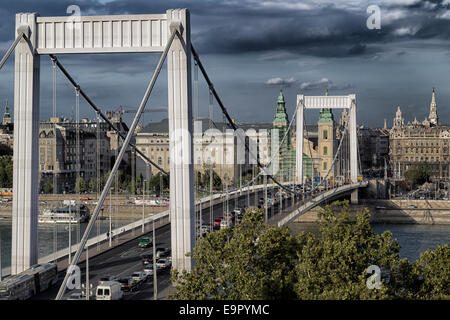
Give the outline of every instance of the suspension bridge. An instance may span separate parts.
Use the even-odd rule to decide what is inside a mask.
[[[204,219],[205,209],[210,211],[209,219],[212,223],[214,203],[222,203],[224,215],[228,213],[228,203],[233,196],[236,202],[242,197],[247,199],[247,204],[258,205],[257,197],[262,192],[266,223],[283,226],[313,207],[336,197],[350,193],[352,202],[357,202],[359,188],[367,186],[359,174],[356,128],[356,95],[338,96],[310,96],[298,95],[296,107],[288,128],[277,147],[272,144],[270,161],[261,161],[260,155],[245,136],[238,134],[236,136],[259,172],[242,183],[242,172],[239,177],[239,186],[212,192],[212,171],[210,175],[210,190],[201,190],[194,176],[193,147],[193,112],[198,117],[198,70],[202,75],[209,91],[210,129],[214,123],[212,115],[213,101],[217,103],[224,120],[236,133],[240,128],[230,115],[191,41],[189,10],[177,9],[161,14],[98,16],[81,16],[76,22],[63,17],[41,17],[34,13],[21,13],[16,15],[16,38],[0,62],[0,70],[11,54],[15,51],[14,114],[14,144],[12,245],[11,274],[18,274],[38,262],[37,233],[39,164],[39,109],[40,57],[49,55],[53,69],[53,115],[56,116],[56,69],[58,68],[74,89],[77,118],[77,172],[80,173],[79,124],[80,96],[94,110],[98,120],[102,119],[117,135],[118,140],[115,161],[84,233],[77,245],[73,258],[69,260],[68,270],[77,265],[82,255],[95,241],[88,239],[113,184],[118,178],[118,171],[127,149],[131,148],[145,160],[146,164],[167,175],[167,171],[153,161],[131,141],[164,63],[167,62],[168,82],[168,110],[170,145],[170,209],[156,217],[167,217],[170,222],[170,238],[173,268],[190,271],[194,263],[189,255],[193,250],[196,240],[196,232]],[[117,53],[161,53],[160,58],[130,127],[126,132],[111,122],[109,117],[94,103],[80,83],[76,82],[57,56],[68,54]],[[314,174],[310,175],[307,171],[314,168],[314,162],[306,170],[304,158],[305,109],[336,109],[349,109],[349,117],[342,129],[339,141],[319,130],[319,140],[331,140],[333,146],[327,155],[331,154],[330,161],[320,168],[326,172],[318,181],[313,181]],[[296,123],[295,171],[287,178],[277,172],[275,162],[283,144],[293,130],[294,118]],[[55,299],[63,298],[71,273],[67,272]],[[124,229],[133,230],[140,226],[138,221]],[[268,201],[268,192],[280,198]],[[142,220],[142,229],[152,219]],[[324,150],[320,150],[318,157],[320,163]],[[286,199],[292,199],[291,206],[286,206]],[[192,85],[192,66],[194,66],[194,80]],[[111,234],[109,239],[96,239],[100,241],[111,240]],[[210,194],[202,199],[200,194]],[[273,212],[276,204],[279,212]],[[310,159],[313,153],[309,150]]]

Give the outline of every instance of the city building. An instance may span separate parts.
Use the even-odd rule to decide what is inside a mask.
[[[215,122],[212,124],[209,119],[197,119],[194,124],[193,153],[194,170],[203,173],[212,165],[214,170],[226,185],[234,184],[242,172],[243,176],[248,170],[248,154],[243,145],[239,150],[237,136],[229,125],[221,122]],[[142,152],[151,160],[167,172],[170,172],[170,157],[168,119],[164,119],[159,122],[153,122],[148,124],[136,134],[136,146]],[[137,175],[147,176],[148,174],[141,160],[136,169]],[[159,171],[150,165],[151,174],[157,174]],[[243,160],[238,162],[240,152],[243,152]]]
[[[449,162],[450,164],[450,125],[445,125],[439,124],[439,119],[437,113],[436,93],[433,88],[431,99],[429,117],[420,122],[416,119],[412,122],[405,123],[400,107],[397,108],[396,116],[393,121],[393,126],[390,131],[389,142],[389,151],[390,163],[394,179],[404,179],[405,173],[412,164],[427,164],[431,170],[431,176],[433,180],[448,180],[450,177]]]
[[[77,124],[64,118],[55,117],[40,123],[39,136],[39,160],[40,182],[41,190],[47,181],[49,181],[58,188],[53,191],[59,193],[75,191],[75,185],[78,174],[88,183],[92,179],[106,175],[109,171],[111,167],[110,137],[106,136],[110,126],[105,122],[101,121],[97,122],[84,119],[79,123],[79,134],[77,138]]]
[[[368,176],[384,174],[384,166],[387,169],[389,162],[389,130],[386,128],[375,128],[360,126],[357,130],[359,157],[362,172],[364,176]]]

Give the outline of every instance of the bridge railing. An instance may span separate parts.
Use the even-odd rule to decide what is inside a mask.
[[[169,209],[162,212],[157,213],[138,220],[112,230],[112,236],[118,236],[129,231],[142,227],[142,224],[147,225],[155,221],[155,223],[165,219],[167,221],[163,224],[158,224],[159,227],[170,222],[169,214],[171,209]],[[46,263],[68,258],[69,251],[67,247],[54,253],[39,258],[38,263]],[[240,190],[233,191],[228,194],[229,198],[232,198],[239,195],[242,190],[242,197],[248,191],[252,193],[260,191],[264,189],[264,185],[252,186],[244,187]],[[109,236],[105,233],[88,239],[87,244],[88,247],[92,247],[98,243],[103,243],[109,240]],[[203,209],[208,208],[211,200],[209,195],[197,200],[195,204],[198,205],[200,204],[205,205]],[[225,201],[225,194],[215,194],[212,196],[213,206],[221,202],[220,200]],[[79,243],[71,245],[71,254],[74,254],[78,249]],[[267,188],[270,189],[277,186],[276,184],[267,184]],[[9,274],[9,268],[5,268],[3,274]],[[135,237],[140,237],[137,233]]]
[[[290,213],[281,218],[279,217],[271,221],[274,224],[278,226],[283,226],[287,224],[305,212],[309,210],[323,202],[337,195],[362,187],[366,187],[368,183],[367,181],[364,181],[355,183],[343,185],[337,188],[330,189],[323,192],[317,196],[307,201],[299,207]]]

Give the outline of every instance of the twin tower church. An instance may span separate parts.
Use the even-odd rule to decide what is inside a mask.
[[[313,179],[317,181],[324,178],[328,175],[328,179],[333,179],[336,173],[334,169],[330,170],[336,148],[336,135],[341,128],[335,124],[333,114],[329,108],[321,108],[318,121],[316,125],[305,125],[303,148],[304,177],[308,180]],[[283,181],[291,181],[295,180],[296,168],[296,129],[294,123],[290,126],[290,121],[286,109],[286,102],[281,88],[277,101],[277,105],[275,115],[272,124],[272,129],[278,129],[278,139],[271,138],[271,150],[277,150],[279,143],[279,165],[278,172],[275,176],[280,178]],[[348,119],[345,108],[342,117]],[[346,120],[341,119],[340,124],[345,125]],[[326,95],[329,95],[327,90]]]

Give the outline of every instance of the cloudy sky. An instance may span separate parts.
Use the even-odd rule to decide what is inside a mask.
[[[331,1],[327,0],[282,1],[274,0],[131,0],[127,1],[109,0],[39,0],[2,0],[0,10],[0,52],[2,56],[14,37],[14,14],[20,12],[37,12],[42,16],[65,16],[68,5],[79,5],[82,15],[162,13],[168,8],[188,8],[191,13],[192,41],[218,91],[233,117],[242,122],[272,121],[279,89],[283,84],[289,115],[291,119],[297,94],[314,95],[323,94],[328,86],[330,95],[356,93],[358,101],[358,123],[381,128],[385,117],[391,127],[397,105],[401,107],[407,121],[424,119],[428,114],[432,88],[436,87],[439,121],[450,125],[450,88],[448,81],[450,66],[450,0],[370,0]],[[117,54],[113,55],[60,55],[60,60],[88,94],[103,111],[114,110],[123,104],[128,109],[136,109],[150,79],[158,58],[157,54]],[[52,112],[52,73],[50,59],[44,55],[41,59],[41,119],[48,119]],[[57,113],[69,117],[74,111],[74,91],[61,74],[57,73]],[[0,89],[1,113],[6,99],[13,103],[13,56],[0,72]],[[159,108],[167,106],[167,77],[163,70],[147,108]],[[200,78],[199,116],[208,115],[208,95],[205,82]],[[380,7],[380,29],[369,29],[367,21],[373,22],[373,11],[367,9],[371,4]],[[159,120],[168,116],[165,112],[144,113],[143,122]],[[81,116],[94,117],[88,105],[81,102]],[[308,122],[316,121],[316,114],[309,112],[306,116]],[[215,120],[223,120],[216,105]]]

